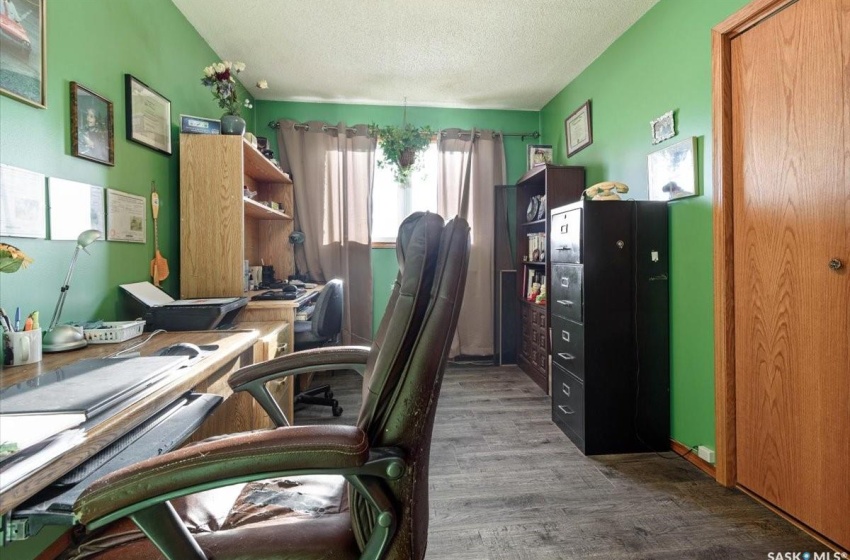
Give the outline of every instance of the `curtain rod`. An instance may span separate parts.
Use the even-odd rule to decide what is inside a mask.
[[[524,140],[526,137],[536,139],[540,137],[540,134],[537,130],[532,132],[514,133],[495,132],[495,135],[505,137],[519,137]],[[294,125],[294,129],[309,130],[310,126],[306,123],[298,123]],[[322,131],[338,131],[338,127],[323,124]],[[280,124],[275,121],[270,121],[267,127],[274,129],[280,129]],[[346,128],[346,133],[355,133],[357,129],[351,128]],[[469,131],[464,132],[460,132],[459,135],[470,135]],[[440,133],[445,135],[445,131]]]

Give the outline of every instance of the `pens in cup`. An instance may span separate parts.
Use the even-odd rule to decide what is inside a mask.
[[[0,321],[3,327],[8,333],[13,331],[11,322],[8,316],[3,308],[0,308]]]
[[[17,332],[21,330],[20,317],[20,307],[16,307],[15,317],[14,330]]]

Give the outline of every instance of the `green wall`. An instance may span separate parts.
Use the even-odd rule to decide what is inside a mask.
[[[622,181],[630,186],[629,197],[647,199],[647,154],[691,136],[697,137],[699,149],[698,165],[702,196],[670,203],[671,403],[672,416],[671,437],[686,445],[715,445],[714,405],[711,138],[711,77],[710,28],[741,8],[748,0],[661,0],[540,111],[543,142],[554,145],[556,162],[566,162],[564,119],[589,98],[592,106],[593,144],[569,159],[569,164],[587,166],[589,185],[605,180]],[[678,135],[655,147],[651,143],[649,121],[674,108]]]
[[[381,125],[402,124],[404,111],[403,106],[388,106],[261,101],[255,103],[257,130],[257,135],[268,137],[273,150],[279,155],[276,132],[266,126],[268,122],[286,118],[302,121],[318,120],[333,123],[344,122],[348,125],[364,123]],[[539,113],[531,111],[523,111],[456,109],[424,107],[407,107],[407,121],[420,126],[427,125],[435,129],[448,128],[475,128],[500,130],[506,132],[531,132],[539,129]],[[386,306],[397,269],[394,249],[372,249],[373,286],[373,330],[376,330]],[[526,170],[526,144],[538,141],[529,138],[509,137],[504,140],[508,183],[514,183]]]
[[[47,1],[47,110],[32,107],[0,95],[0,162],[63,178],[148,196],[152,179],[156,181],[161,200],[159,241],[172,273],[163,285],[172,296],[177,296],[179,263],[179,216],[178,199],[179,151],[177,125],[180,113],[217,118],[222,114],[208,90],[200,84],[203,67],[220,59],[169,0],[122,1],[104,0]],[[92,256],[81,254],[63,315],[63,320],[113,319],[126,318],[118,291],[121,283],[149,280],[149,263],[153,255],[153,229],[149,211],[147,245],[97,241],[89,250]],[[23,248],[35,261],[28,269],[0,276],[0,305],[9,310],[21,305],[22,311],[40,310],[43,324],[49,321],[74,248],[74,242],[3,238],[4,242]],[[69,81],[75,81],[108,98],[114,105],[115,167],[110,167],[71,156]],[[124,89],[124,73],[131,73],[171,101],[174,153],[170,157],[126,140]],[[251,129],[254,115],[246,114]]]

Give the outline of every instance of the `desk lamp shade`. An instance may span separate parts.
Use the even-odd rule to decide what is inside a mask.
[[[43,352],[60,352],[85,347],[87,343],[80,329],[67,325],[58,325],[67,293],[70,287],[70,283],[76,261],[80,250],[87,252],[85,248],[100,237],[101,233],[97,230],[91,229],[82,232],[78,237],[76,247],[72,257],[69,269],[64,282],[60,290],[60,295],[49,327],[43,338]]]

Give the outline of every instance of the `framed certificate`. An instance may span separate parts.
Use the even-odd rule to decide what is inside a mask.
[[[171,105],[169,100],[130,74],[125,74],[126,114],[126,123],[127,139],[168,155],[172,155],[171,124]]]

